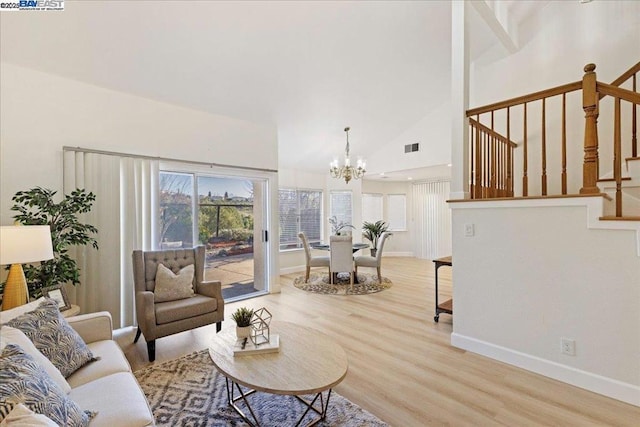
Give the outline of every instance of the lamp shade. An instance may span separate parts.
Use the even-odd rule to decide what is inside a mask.
[[[53,250],[49,225],[27,225],[23,226],[0,226],[0,265],[19,264],[48,260],[53,258]]]

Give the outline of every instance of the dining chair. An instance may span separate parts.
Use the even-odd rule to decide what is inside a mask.
[[[317,256],[315,257],[311,255],[311,249],[305,234],[301,232],[297,235],[301,239],[305,251],[306,259],[306,268],[305,283],[308,283],[310,272],[310,267],[328,267],[330,271],[330,258],[326,256]]]
[[[350,285],[353,285],[354,281],[354,268],[353,270],[354,263],[353,258],[352,237],[351,235],[343,236],[332,236],[330,238],[330,283],[333,284],[335,275],[340,272],[349,272],[350,276]]]
[[[379,282],[382,283],[381,269],[381,265],[382,255],[384,245],[387,238],[393,235],[392,233],[388,232],[383,232],[378,241],[376,255],[375,257],[369,256],[359,256],[355,257],[354,261],[355,265],[355,273],[357,277],[358,267],[369,267],[376,268]]]

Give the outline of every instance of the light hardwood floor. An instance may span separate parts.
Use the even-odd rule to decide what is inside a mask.
[[[450,346],[453,317],[442,313],[439,323],[434,323],[434,271],[432,262],[410,258],[384,258],[382,271],[394,284],[392,288],[377,294],[350,297],[311,294],[297,289],[292,283],[297,274],[281,275],[282,293],[226,305],[224,328],[235,327],[229,315],[239,306],[267,307],[277,320],[283,320],[315,328],[331,336],[343,346],[349,359],[349,369],[345,380],[334,390],[394,426],[492,426],[640,426],[640,408],[611,399]],[[156,345],[157,363],[206,348],[216,329],[211,326],[160,339]],[[145,345],[142,339],[136,345],[132,344],[134,329],[117,330],[116,338],[124,350],[134,370],[148,365]],[[442,296],[451,295],[451,269],[443,266],[439,271]]]

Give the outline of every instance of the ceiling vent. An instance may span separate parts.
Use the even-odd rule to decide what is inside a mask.
[[[415,152],[419,151],[419,143],[415,143],[411,144],[408,144],[404,146],[404,152],[407,153]]]

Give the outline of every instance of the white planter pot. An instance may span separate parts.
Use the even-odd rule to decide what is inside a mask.
[[[236,334],[237,338],[249,338],[251,333],[251,328],[250,326],[244,327],[240,327],[236,326]]]

